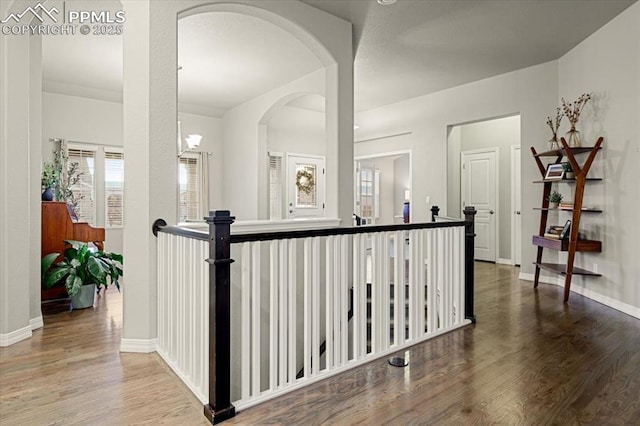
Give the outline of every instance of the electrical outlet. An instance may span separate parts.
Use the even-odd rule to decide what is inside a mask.
[[[593,271],[594,273],[598,273],[598,265],[599,264],[595,263],[593,265]]]
[[[426,203],[429,204],[430,204],[430,196],[426,196]]]

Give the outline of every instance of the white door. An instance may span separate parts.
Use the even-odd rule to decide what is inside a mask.
[[[298,155],[287,155],[287,217],[290,219],[308,217],[324,217],[325,204],[325,162],[324,158]]]
[[[521,151],[520,146],[512,146],[512,203],[513,207],[512,216],[512,233],[513,237],[512,246],[513,265],[521,265],[521,181]]]
[[[491,148],[487,150],[466,151],[461,153],[461,185],[462,207],[473,206],[477,211],[475,218],[475,259],[494,262],[496,261],[497,228],[496,224],[497,196],[496,160],[497,156],[497,148]]]

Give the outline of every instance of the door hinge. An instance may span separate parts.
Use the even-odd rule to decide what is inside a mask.
[[[323,203],[322,206],[323,209],[325,209],[325,203]]]
[[[462,169],[465,170],[466,168],[466,163],[462,163]]]
[[[324,174],[325,174],[325,170],[323,167],[322,172]]]

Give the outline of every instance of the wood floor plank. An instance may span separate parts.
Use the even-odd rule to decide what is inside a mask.
[[[513,424],[533,425],[544,424],[640,424],[640,321],[576,294],[572,295],[569,304],[562,304],[562,288],[541,284],[536,291],[526,282],[517,280],[518,268],[479,262],[476,266],[476,324],[413,347],[407,352],[410,363],[406,368],[391,367],[385,360],[375,361],[272,401],[244,410],[226,424],[334,425]],[[96,308],[70,312],[60,308],[45,313],[45,328],[35,331],[32,338],[0,350],[0,425],[207,425],[200,403],[156,354],[119,353],[122,319],[122,296],[111,289],[99,298]]]

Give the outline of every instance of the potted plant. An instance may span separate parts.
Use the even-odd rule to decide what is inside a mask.
[[[52,253],[44,256],[41,263],[44,284],[48,289],[58,283],[63,283],[70,297],[74,309],[80,309],[93,306],[95,294],[100,292],[101,288],[113,284],[120,290],[119,278],[123,276],[122,264],[123,260],[122,255],[108,252],[90,250],[87,243],[74,241],[64,241],[72,247],[65,249],[63,261],[53,264],[60,253]]]
[[[54,162],[44,162],[41,179],[41,183],[43,191],[42,198],[43,201],[52,201],[54,200],[67,202],[77,209],[78,202],[84,196],[78,196],[73,192],[72,187],[80,182],[83,173],[80,171],[78,162],[73,162],[69,163],[68,156],[61,147],[54,151]]]
[[[570,163],[568,162],[563,162],[562,165],[565,179],[575,179],[575,175],[572,169],[572,167]]]
[[[42,201],[53,201],[56,188],[57,188],[60,182],[60,173],[57,169],[53,163],[45,162],[43,165],[41,180],[42,194]]]
[[[549,208],[552,209],[557,209],[559,204],[562,200],[562,195],[558,192],[554,190],[548,198],[549,204]]]

